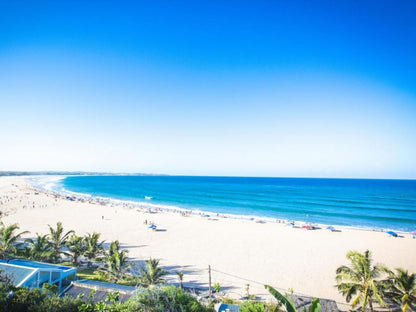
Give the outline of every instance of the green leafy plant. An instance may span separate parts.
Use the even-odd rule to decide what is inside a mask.
[[[99,241],[101,234],[99,233],[93,232],[92,234],[88,233],[87,234],[84,238],[85,249],[83,254],[88,260],[88,267],[91,267],[93,261],[97,260],[97,258],[103,254],[104,250],[103,245],[104,241]]]
[[[281,303],[287,312],[297,312],[297,310],[294,303],[291,298],[287,295],[283,295],[275,289],[269,285],[265,285],[265,287],[270,293],[276,299]],[[308,311],[311,312],[320,312],[321,310],[321,306],[320,299],[318,298],[314,298],[316,299],[313,299],[310,306],[309,307]]]
[[[384,294],[386,297],[390,299],[401,307],[402,312],[406,312],[413,311],[413,309],[416,305],[416,274],[409,274],[408,271],[401,268],[397,268],[396,273],[390,272],[389,275],[389,279],[387,284],[387,288]]]
[[[242,312],[265,312],[265,304],[260,302],[252,301],[247,301],[243,303],[239,311]]]
[[[18,224],[12,224],[7,226],[2,222],[0,220],[0,258],[5,259],[12,255],[16,255],[21,247],[23,246],[23,243],[19,241],[24,234],[29,233],[28,231],[17,233],[16,232],[19,228]]]
[[[176,273],[179,279],[180,284],[180,288],[183,288],[183,283],[184,273],[181,271],[177,271]]]
[[[272,287],[268,285],[265,285],[265,287],[273,297],[284,306],[287,312],[295,312],[297,311],[295,306],[293,302],[290,298],[290,297],[286,295],[287,296],[282,295],[282,294]]]
[[[381,278],[383,274],[388,272],[387,268],[381,265],[373,265],[371,254],[371,252],[367,250],[362,254],[356,251],[351,251],[347,253],[347,258],[350,262],[352,266],[341,266],[336,271],[337,288],[346,297],[346,301],[351,302],[351,306],[354,308],[360,304],[362,312],[366,310],[367,306],[369,306],[370,311],[374,311],[373,306],[373,300],[377,301],[381,305],[386,306],[386,304],[382,298],[382,290],[385,286],[385,282]],[[356,298],[352,299],[354,295]]]
[[[56,285],[52,285],[48,283],[44,283],[42,287],[43,293],[47,294],[48,295],[58,295],[59,291],[59,287]]]
[[[220,283],[216,282],[218,283],[214,283],[213,287],[216,293],[217,291],[217,293],[220,292],[221,288],[221,287]]]
[[[51,245],[48,238],[48,235],[41,235],[37,233],[36,234],[36,239],[26,239],[25,242],[27,245],[26,249],[26,253],[29,259],[39,261],[49,261],[51,258],[53,254]]]
[[[146,285],[153,285],[160,284],[165,282],[164,277],[169,273],[163,269],[159,266],[160,259],[154,259],[150,258],[149,260],[145,261],[145,266],[140,268],[140,272],[141,278],[142,283]]]
[[[169,311],[176,312],[213,312],[214,310],[210,307],[205,306],[199,302],[196,298],[189,294],[179,287],[171,286],[167,286],[163,287],[156,287],[152,289],[144,289],[138,292],[137,296],[131,299],[128,307],[128,311],[138,311],[161,312]]]
[[[55,263],[60,261],[61,257],[61,253],[62,254],[68,255],[68,253],[62,250],[66,245],[67,240],[68,240],[70,235],[75,232],[73,230],[67,231],[69,232],[64,233],[64,229],[61,222],[57,222],[56,228],[51,227],[53,226],[48,225],[49,229],[49,235],[52,252],[53,259]]]
[[[99,269],[107,275],[109,279],[115,282],[124,278],[125,274],[128,269],[129,265],[127,258],[128,250],[120,250],[120,243],[116,240],[110,244],[109,251],[105,255],[103,260],[105,264]]]
[[[66,247],[67,246],[72,257],[72,264],[74,265],[78,265],[78,258],[85,252],[86,248],[85,243],[85,239],[82,237],[75,235],[77,234],[72,234],[72,235],[68,240],[66,243]]]

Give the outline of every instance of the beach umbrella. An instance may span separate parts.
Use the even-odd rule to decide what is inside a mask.
[[[416,230],[411,232],[410,233],[410,234],[415,235],[416,235]]]
[[[399,235],[395,232],[391,231],[390,231],[385,232],[389,235],[396,237]]]
[[[148,227],[148,228],[152,229],[156,229],[156,225],[153,224]]]
[[[332,226],[328,226],[326,229],[333,231],[336,229]]]

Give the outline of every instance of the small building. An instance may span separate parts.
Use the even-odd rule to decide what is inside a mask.
[[[57,285],[60,291],[71,283],[71,281],[76,280],[76,274],[77,268],[65,266],[20,259],[13,259],[5,261],[0,260],[0,271],[10,279],[12,284],[17,287],[42,288],[43,283],[48,283],[52,285]]]

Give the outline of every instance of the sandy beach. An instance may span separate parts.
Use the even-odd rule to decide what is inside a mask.
[[[23,177],[0,177],[0,209],[4,215],[3,222],[7,224],[18,223],[21,230],[29,230],[34,237],[35,233],[47,233],[48,224],[55,225],[58,220],[62,222],[66,230],[74,229],[79,236],[92,231],[102,233],[102,238],[108,242],[118,239],[124,248],[128,249],[131,260],[138,261],[146,260],[150,257],[161,259],[161,264],[168,270],[172,271],[169,281],[177,283],[176,271],[183,270],[185,285],[206,288],[208,284],[208,264],[212,269],[212,283],[220,283],[222,289],[229,297],[240,298],[246,294],[246,284],[250,284],[250,293],[265,298],[267,293],[261,284],[267,283],[284,290],[292,289],[297,293],[336,300],[338,304],[345,301],[335,288],[335,271],[338,266],[346,263],[345,254],[350,250],[364,251],[368,249],[372,251],[375,262],[386,264],[390,269],[402,267],[416,273],[416,240],[409,234],[401,234],[399,238],[389,237],[386,233],[343,228],[338,232],[333,232],[323,229],[310,231],[299,228],[293,228],[280,223],[257,223],[253,221],[228,218],[205,218],[197,215],[183,216],[179,213],[167,212],[149,213],[144,210],[130,208],[112,204],[104,205],[72,201],[41,192],[35,192]],[[155,223],[160,231],[153,231],[147,228],[146,221]]]

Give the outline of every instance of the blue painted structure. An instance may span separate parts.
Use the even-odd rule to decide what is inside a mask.
[[[241,307],[240,305],[232,304],[221,303],[216,305],[215,306],[215,310],[219,312],[239,312]]]
[[[64,287],[70,284],[71,280],[76,280],[76,268],[65,266],[39,262],[22,259],[13,259],[8,261],[0,260],[0,270],[9,277],[14,286],[18,287],[41,288],[44,283],[54,284],[58,286],[60,291]]]

